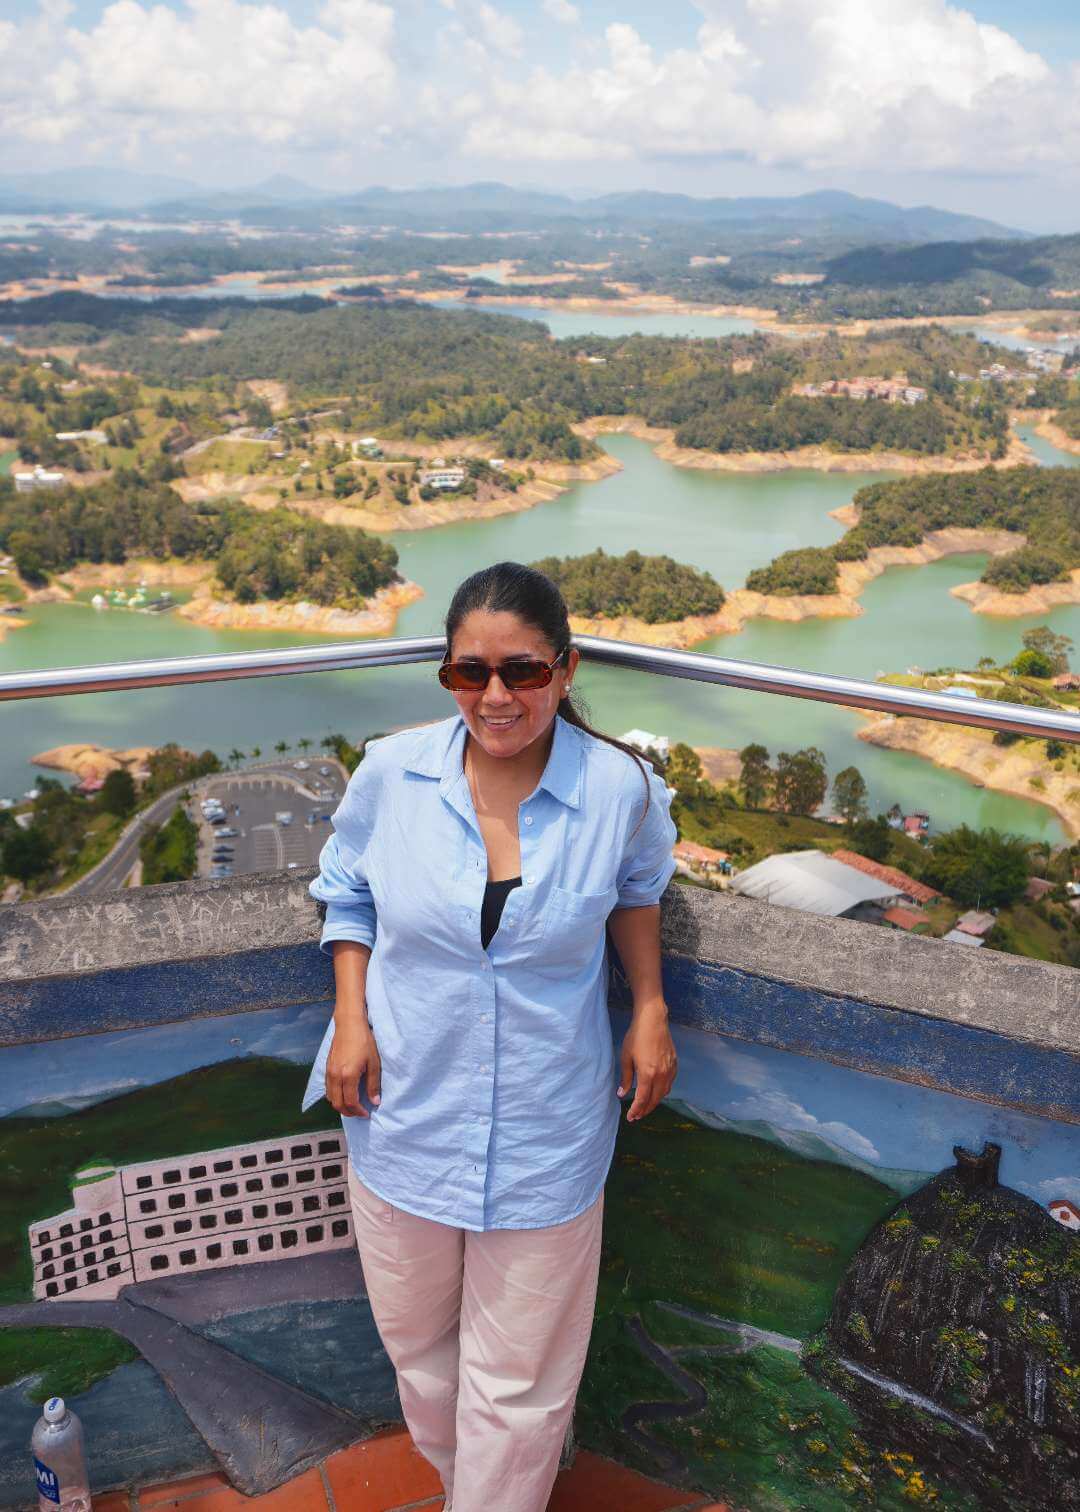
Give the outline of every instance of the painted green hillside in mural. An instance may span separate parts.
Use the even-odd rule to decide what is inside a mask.
[[[744,1133],[710,1130],[664,1107],[636,1126],[623,1123],[606,1198],[604,1251],[594,1332],[576,1422],[582,1442],[651,1474],[754,1508],[836,1512],[857,1506],[899,1510],[919,1503],[966,1512],[975,1505],[917,1462],[906,1448],[871,1443],[862,1433],[854,1410],[803,1369],[798,1348],[827,1322],[841,1279],[866,1236],[901,1200],[893,1189],[854,1169],[808,1158]]]

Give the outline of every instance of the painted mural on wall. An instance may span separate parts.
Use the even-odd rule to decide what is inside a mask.
[[[1040,1508],[1080,1508],[1080,1128],[705,1033],[678,1028],[680,1094],[648,1120],[622,1129],[606,1205],[606,1233],[596,1325],[578,1412],[580,1439],[643,1470],[749,1508]]]
[[[1080,1507],[1080,1128],[680,1027],[678,1097],[641,1124],[622,1127],[608,1194],[598,1317],[576,1418],[580,1441],[646,1471],[752,1509]],[[349,1218],[340,1123],[323,1101],[302,1115],[299,1104],[328,1008],[277,1009],[0,1051],[0,1508],[26,1505],[25,1447],[40,1399],[55,1392],[71,1397],[87,1426],[95,1489],[226,1466],[236,1485],[258,1491],[289,1477],[289,1455],[351,1442],[398,1415],[392,1375],[363,1299]],[[237,1406],[254,1402],[276,1433],[277,1462],[246,1442]]]
[[[364,1300],[348,1201],[346,1152],[340,1121],[324,1102],[301,1115],[300,1098],[328,1016],[326,1006],[266,1011],[0,1050],[0,1507],[27,1504],[26,1442],[41,1400],[56,1392],[72,1399],[86,1426],[94,1489],[224,1467],[239,1490],[268,1491],[317,1449],[327,1454],[400,1417],[392,1374]]]

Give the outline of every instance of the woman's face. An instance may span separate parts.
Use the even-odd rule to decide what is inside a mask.
[[[484,691],[452,693],[469,733],[491,757],[508,758],[516,755],[549,730],[561,697],[568,690],[580,658],[577,650],[573,648],[554,671],[552,681],[545,687],[529,690],[509,690],[494,671]],[[558,653],[540,632],[512,613],[477,610],[464,617],[450,648],[452,660],[478,660],[493,668],[506,661],[527,658],[550,663]]]

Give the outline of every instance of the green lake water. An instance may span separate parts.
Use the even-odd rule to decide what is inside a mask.
[[[615,435],[602,442],[624,470],[598,483],[577,484],[557,499],[521,514],[394,536],[405,575],[423,586],[427,595],[400,615],[397,634],[435,633],[453,587],[469,572],[493,560],[576,554],[596,548],[661,552],[710,570],[726,588],[740,585],[751,568],[796,545],[830,543],[843,529],[827,512],[848,501],[870,475],[800,472],[742,475],[678,469],[658,460],[646,442]],[[453,708],[426,665],[40,700],[4,706],[0,758],[0,793],[19,794],[34,781],[28,758],[36,751],[75,740],[119,746],[177,740],[193,747],[268,749],[279,739],[318,738],[333,729],[357,736],[437,716]],[[759,739],[773,752],[816,743],[827,753],[831,772],[854,761],[866,775],[875,807],[898,803],[929,809],[938,828],[964,820],[1052,839],[1063,837],[1057,818],[1041,805],[987,792],[914,756],[874,749],[854,737],[862,721],[849,710],[591,666],[577,680],[598,725],[617,733],[636,725],[698,744],[737,747]],[[889,571],[868,586],[859,619],[751,623],[742,634],[718,639],[699,648],[722,655],[865,677],[908,666],[973,665],[981,655],[1009,657],[1029,624],[1046,621],[1080,642],[1080,607],[1068,606],[1032,620],[1002,620],[974,614],[947,590],[980,574],[985,559],[975,555]],[[34,606],[26,628],[13,629],[0,645],[0,671],[311,643],[312,637],[207,630],[172,617],[94,610],[83,603]],[[1042,462],[1077,461],[1034,439]]]

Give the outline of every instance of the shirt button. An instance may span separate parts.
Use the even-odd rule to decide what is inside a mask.
[[[536,878],[532,875],[527,875],[524,879],[526,885],[532,885]]]
[[[485,1014],[481,1014],[479,1022],[486,1024],[489,1020],[489,1015]]]
[[[530,815],[524,818],[524,822],[527,826],[531,826],[533,822],[533,819]]]
[[[486,1065],[483,1065],[479,1068],[481,1073],[489,1073],[490,1067]]]

